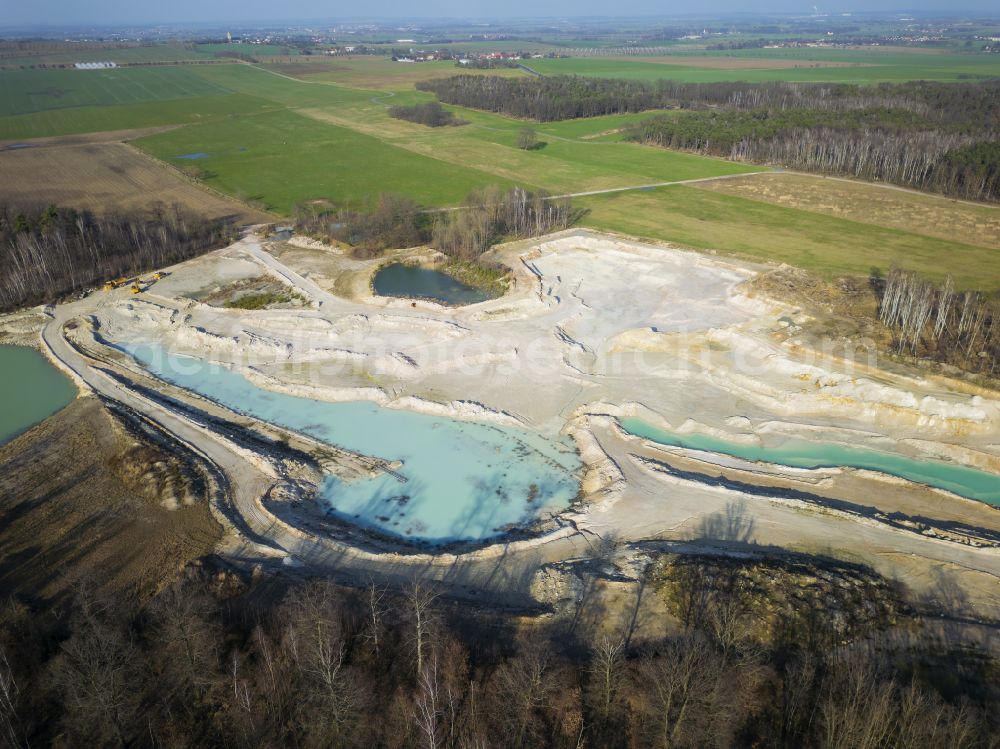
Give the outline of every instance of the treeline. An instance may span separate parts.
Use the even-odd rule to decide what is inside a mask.
[[[397,105],[389,108],[389,115],[394,118],[406,120],[431,127],[452,126],[458,126],[468,124],[465,120],[456,117],[454,113],[444,109],[439,102],[427,102],[409,106]]]
[[[425,243],[430,236],[431,216],[421,211],[413,199],[390,193],[383,193],[377,199],[359,207],[341,206],[330,203],[313,202],[297,205],[294,210],[294,219],[297,232],[325,240],[331,240],[350,245],[358,257],[374,257],[386,249],[412,247]]]
[[[458,208],[423,212],[412,199],[385,193],[376,200],[361,208],[312,203],[295,207],[296,230],[308,235],[350,244],[358,256],[371,257],[387,249],[409,247],[426,244],[457,260],[474,261],[494,244],[503,241],[540,235],[567,228],[580,219],[581,213],[568,198],[552,199],[543,192],[532,192],[516,187],[506,191],[494,186],[472,191]]]
[[[914,274],[893,268],[884,280],[879,307],[879,320],[893,331],[896,352],[929,357],[974,372],[995,376],[1000,362],[1000,298],[988,297],[973,291],[957,292],[950,277],[942,284],[922,280]]]
[[[544,192],[530,192],[518,187],[505,191],[494,186],[471,192],[462,208],[438,214],[432,226],[431,244],[446,255],[463,260],[474,260],[496,243],[503,241],[538,236],[570,227],[581,217],[581,211],[575,209],[570,198],[551,199]]]
[[[920,128],[919,118],[906,110],[787,110],[688,112],[654,118],[627,128],[624,138],[648,144],[703,153],[741,161],[779,165],[808,171],[844,175],[871,181],[882,181],[974,200],[1000,200],[1000,141],[976,142],[974,136],[950,129],[928,130]]]
[[[466,58],[456,59],[455,65],[460,68],[466,69],[470,68],[477,69],[511,69],[520,67],[522,57],[530,59],[530,55],[526,53],[521,53],[515,58],[508,58],[496,59],[487,57],[473,58]]]
[[[28,210],[0,207],[0,310],[10,310],[29,305],[54,301],[69,294],[85,290],[111,278],[134,275],[150,269],[175,263],[229,243],[237,237],[237,230],[225,221],[199,218],[177,206],[161,208],[149,213],[124,213],[99,216],[87,211],[50,206],[44,209]]]
[[[622,631],[588,639],[568,619],[526,623],[520,632],[513,619],[446,602],[433,588],[415,582],[398,591],[374,585],[354,591],[321,581],[233,596],[230,582],[191,580],[167,589],[141,609],[82,588],[72,606],[58,616],[41,616],[13,600],[0,607],[0,743],[10,747],[74,746],[129,747],[364,747],[450,749],[757,747],[925,749],[990,747],[997,728],[995,662],[957,649],[934,654],[911,632],[912,644],[886,648],[844,643],[832,616],[819,608],[778,635],[778,645],[767,645],[749,634],[761,610],[747,605],[748,591],[696,570],[672,590],[682,624],[636,647]],[[947,671],[945,696],[929,685],[943,664]],[[811,600],[795,593],[803,615]]]
[[[435,93],[442,102],[503,113],[515,117],[546,121],[666,108],[699,109],[709,108],[778,110],[791,108],[842,110],[873,108],[907,110],[926,121],[968,132],[1000,131],[1000,81],[942,83],[921,81],[872,85],[773,82],[756,83],[736,82],[690,83],[663,79],[652,81],[565,76],[510,78],[491,76],[460,75],[447,78],[420,82],[417,88]]]
[[[236,59],[247,63],[254,64],[259,63],[259,59],[252,55],[240,51],[232,50],[222,50],[218,51],[215,51],[213,57],[221,59]]]
[[[446,103],[501,113],[511,116],[542,121],[552,121],[622,112],[639,112],[663,106],[652,86],[646,82],[563,76],[521,78],[490,76],[459,75],[443,79],[417,82],[416,88],[432,92]]]
[[[741,160],[887,182],[974,200],[1000,200],[1000,80],[971,83],[918,82],[864,86],[851,84],[725,83],[698,84],[664,81],[649,82],[564,76],[516,79],[475,76],[458,76],[417,84],[446,102],[543,121],[672,108],[691,110],[652,118],[627,129],[625,137],[633,141]]]

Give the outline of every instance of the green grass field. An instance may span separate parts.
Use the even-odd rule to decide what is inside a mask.
[[[135,144],[168,164],[198,172],[207,185],[286,214],[296,202],[322,198],[357,202],[386,191],[409,195],[425,206],[454,205],[477,186],[517,184],[560,194],[743,173],[757,167],[622,142],[616,131],[650,113],[622,115],[532,125],[545,146],[526,152],[515,147],[517,132],[528,123],[484,112],[454,108],[469,124],[460,127],[430,128],[388,117],[389,104],[431,100],[431,95],[394,85],[375,90],[347,86],[334,75],[318,80],[295,80],[259,66],[225,65],[138,68],[109,71],[0,71],[0,140],[25,140],[36,137],[170,125],[183,126],[144,138]],[[951,272],[961,285],[1000,289],[1000,268],[992,250],[731,195],[679,186],[582,198],[589,226],[768,260],[786,262],[825,273],[867,273],[873,265],[885,269],[894,263],[939,278]],[[535,61],[595,70],[624,65],[630,72],[678,67],[630,60],[582,59]],[[177,157],[202,152],[208,157],[191,161]],[[816,70],[852,71],[856,68],[829,68]]]
[[[341,86],[298,83],[246,65],[224,64],[207,66],[131,68],[108,71],[47,70],[0,71],[0,140],[19,140],[41,137],[201,122],[243,114],[253,114],[290,107],[327,107],[366,102],[377,93],[355,90]]]
[[[528,152],[516,148],[516,138],[521,122],[514,127],[496,128],[483,125],[458,128],[462,132],[421,134],[406,144],[442,159],[470,165],[543,187],[554,193],[569,193],[692,179],[755,171],[755,167],[678,152],[655,150],[637,144],[618,142],[589,142],[563,138],[544,128],[538,128],[538,136],[544,147]]]
[[[227,94],[232,91],[182,67],[161,66],[144,68],[101,70],[36,70],[0,72],[0,117],[33,113],[50,110],[95,106],[105,107],[184,98],[215,96]]]
[[[561,194],[691,179],[754,171],[759,168],[717,159],[647,147],[631,143],[584,139],[575,136],[601,133],[617,128],[634,119],[636,115],[624,115],[534,126],[543,148],[527,152],[516,147],[517,134],[527,123],[492,114],[452,107],[458,117],[470,123],[460,127],[432,128],[390,118],[385,104],[367,100],[349,106],[303,110],[314,118],[361,130],[385,142],[460,166],[474,168],[517,183],[544,188],[553,193]],[[430,95],[414,92],[385,100],[388,104],[431,99]]]
[[[396,147],[370,136],[283,110],[187,127],[148,137],[138,142],[139,147],[175,166],[195,165],[207,173],[206,184],[245,199],[263,202],[268,209],[288,214],[295,202],[323,198],[357,202],[385,191],[409,195],[428,205],[457,204],[473,188],[493,183],[507,185],[507,181],[485,172],[458,166]],[[198,152],[208,153],[208,158],[191,161],[176,157]]]
[[[166,161],[197,151],[210,154],[195,165],[210,175],[206,181],[217,189],[262,202],[273,210],[286,213],[295,202],[312,198],[355,200],[384,191],[401,192],[428,206],[456,204],[473,186],[518,184],[559,194],[746,172],[753,168],[721,160],[621,143],[592,142],[571,137],[577,133],[599,133],[624,124],[625,118],[601,118],[580,123],[558,123],[538,130],[546,147],[528,153],[515,147],[515,138],[524,122],[464,109],[458,113],[471,124],[455,128],[432,128],[389,118],[386,104],[431,99],[429,95],[413,91],[394,96],[333,85],[295,81],[248,66],[214,66],[198,72],[217,85],[281,105],[294,106],[294,112],[262,116],[232,117],[143,139],[137,144]]]
[[[526,72],[517,68],[508,68],[473,70],[459,68],[454,61],[430,61],[418,63],[405,63],[395,62],[387,57],[365,55],[348,57],[323,57],[317,56],[276,59],[262,64],[267,69],[306,81],[325,81],[360,89],[389,89],[398,91],[411,90],[416,82],[455,75],[461,73],[506,76],[527,76]]]
[[[668,241],[698,249],[716,250],[756,259],[786,263],[824,274],[868,274],[873,266],[885,271],[894,265],[940,280],[951,274],[959,288],[1000,289],[1000,268],[996,250],[959,243],[873,225],[684,186],[674,186],[651,191],[611,194],[580,199],[580,203],[590,211],[584,224],[596,228],[607,229],[638,237]]]
[[[179,45],[161,44],[146,45],[113,49],[92,49],[76,48],[72,45],[66,45],[65,49],[0,59],[0,67],[15,67],[42,64],[69,64],[77,62],[112,61],[120,64],[142,62],[161,63],[201,59],[200,55],[195,51]]]
[[[211,97],[198,97],[115,106],[92,106],[76,108],[52,109],[36,113],[0,118],[0,140],[25,140],[34,138],[131,129],[202,122],[284,108],[270,101],[242,94],[228,94]]]
[[[753,59],[798,59],[807,65],[809,60],[854,63],[837,67],[810,67],[759,69],[721,69],[699,66],[699,55],[691,55],[689,64],[668,64],[623,58],[572,58],[532,60],[528,65],[544,75],[581,75],[593,77],[628,78],[643,80],[670,79],[691,82],[744,81],[753,82],[778,81],[872,83],[888,81],[927,80],[953,81],[971,77],[980,78],[1000,77],[1000,56],[983,54],[889,53],[856,52],[847,50],[753,50],[753,52],[803,52],[802,56],[779,54],[738,55],[729,52],[723,55],[741,58],[747,64],[752,66]],[[724,54],[715,51],[715,57]]]
[[[365,91],[341,85],[329,85],[321,83],[303,83],[274,73],[260,67],[240,64],[225,64],[200,67],[193,70],[198,76],[211,83],[229,90],[270,100],[276,104],[292,107],[338,106],[363,103],[380,94],[376,91]]]

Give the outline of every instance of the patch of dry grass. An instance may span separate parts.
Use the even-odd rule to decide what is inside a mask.
[[[816,212],[869,224],[900,229],[911,233],[1000,250],[1000,208],[973,205],[938,196],[918,194],[854,181],[786,173],[765,173],[700,184],[696,188],[794,208]]]
[[[994,248],[918,233],[915,227],[885,226],[864,221],[864,214],[854,218],[823,213],[688,185],[586,197],[574,202],[590,210],[582,223],[593,228],[610,230],[632,236],[672,242],[688,247],[796,266],[830,278],[847,274],[866,276],[876,267],[884,272],[895,265],[930,279],[941,280],[952,275],[957,287],[991,292],[1000,289],[1000,269]]]
[[[156,204],[179,204],[195,214],[208,218],[234,217],[241,223],[257,223],[270,221],[272,217],[195,185],[179,173],[123,142],[74,137],[65,139],[48,139],[31,144],[32,147],[0,151],[0,202],[21,205],[57,205],[91,210],[102,213],[112,210],[146,209]]]

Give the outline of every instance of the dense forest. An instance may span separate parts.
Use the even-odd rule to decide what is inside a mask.
[[[746,110],[761,109],[781,110],[795,108],[838,110],[877,108],[905,110],[932,124],[976,132],[996,132],[1000,127],[1000,81],[943,83],[921,81],[873,85],[770,82],[757,83],[735,82],[689,83],[664,79],[653,81],[596,78],[577,76],[510,77],[459,75],[446,78],[419,82],[416,88],[434,93],[442,102],[502,113],[519,118],[547,121],[657,109],[702,109],[711,107]]]
[[[1000,140],[978,143],[974,136],[946,130],[926,130],[907,122],[911,113],[900,116],[900,110],[863,110],[838,111],[804,110],[699,111],[660,116],[627,129],[626,140],[720,156],[734,160],[777,165],[809,171],[850,176],[871,181],[881,181],[973,200],[1000,200]]]
[[[474,76],[457,76],[417,84],[448,103],[498,112],[515,117],[546,121],[657,109],[681,109],[685,111],[661,115],[626,129],[625,137],[634,141],[748,161],[888,182],[974,200],[1000,200],[1000,81],[950,83],[918,82],[864,86],[849,84],[738,83],[685,83],[662,80],[652,82],[563,76],[540,78],[505,78]]]
[[[85,290],[115,277],[128,276],[181,261],[201,253],[230,243],[237,235],[235,228],[225,222],[198,218],[175,206],[146,213],[127,213],[98,216],[90,212],[50,206],[44,209],[26,210],[0,207],[0,311],[56,300],[66,295]]]
[[[351,244],[357,256],[371,257],[387,249],[408,247],[426,244],[457,260],[474,261],[494,244],[501,241],[537,236],[569,227],[580,218],[581,212],[574,207],[570,199],[551,199],[544,193],[515,188],[505,191],[494,186],[471,192],[460,207],[430,212],[420,210],[414,201],[398,195],[386,194],[360,208],[313,203],[297,206],[295,212],[296,228],[307,235]]]
[[[914,628],[877,646],[877,635],[896,620],[891,588],[855,572],[843,579],[812,568],[807,577],[828,575],[826,592],[818,598],[799,590],[803,571],[747,560],[722,563],[692,556],[682,563],[661,563],[653,595],[664,595],[674,615],[653,629],[661,634],[637,644],[625,630],[583,635],[572,618],[523,618],[445,599],[433,588],[415,581],[394,590],[374,584],[353,590],[322,581],[241,580],[227,572],[189,576],[142,605],[80,585],[75,600],[45,614],[13,599],[0,604],[0,744],[10,747],[420,747],[447,749],[625,747],[777,747],[938,749],[993,746],[997,727],[995,661],[955,644],[929,647]],[[789,585],[791,608],[756,602],[750,580],[785,581],[790,573],[800,582]],[[762,618],[782,610],[775,627],[761,629]],[[843,609],[831,615],[832,596]]]

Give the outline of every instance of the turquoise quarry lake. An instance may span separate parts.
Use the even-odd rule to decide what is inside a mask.
[[[628,433],[661,444],[727,455],[746,460],[763,462],[801,468],[836,467],[840,466],[873,470],[949,491],[967,498],[979,500],[1000,507],[1000,476],[988,472],[935,460],[919,460],[895,454],[829,443],[791,440],[772,448],[735,443],[705,435],[691,434],[681,435],[660,429],[638,418],[625,418],[620,421],[622,428]]]
[[[69,404],[76,396],[76,389],[70,380],[50,363],[35,349],[22,346],[0,345],[0,444],[5,443]]]
[[[578,494],[581,462],[572,442],[567,437],[546,436],[531,430],[466,421],[383,407],[367,401],[332,403],[274,392],[258,387],[239,374],[200,360],[168,354],[156,346],[124,347],[139,362],[158,377],[206,397],[233,410],[355,452],[401,463],[402,482],[388,474],[347,482],[328,476],[320,488],[320,497],[332,513],[344,520],[406,538],[436,543],[497,537],[514,525],[523,525],[546,513],[564,510]]]

